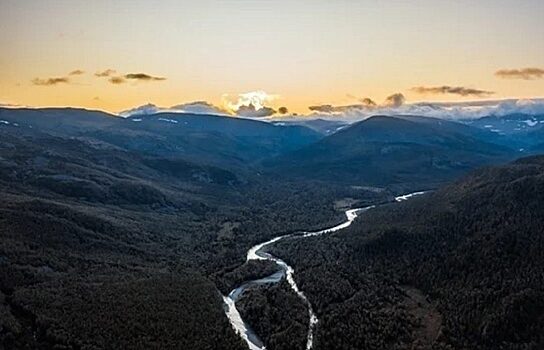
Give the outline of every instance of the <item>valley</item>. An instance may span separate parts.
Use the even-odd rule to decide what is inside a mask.
[[[542,265],[539,253],[542,242],[537,230],[542,214],[540,203],[542,165],[537,150],[541,141],[538,124],[526,132],[524,152],[509,140],[515,136],[488,132],[484,126],[413,116],[376,116],[345,126],[326,122],[284,125],[240,118],[194,114],[164,113],[123,118],[105,113],[75,109],[4,109],[0,113],[0,181],[0,338],[5,349],[92,348],[157,348],[242,349],[249,348],[376,349],[538,348],[542,342],[541,282],[536,272]],[[423,196],[408,196],[429,190],[437,190]],[[486,261],[476,270],[475,261]],[[353,209],[375,207],[367,211]]]

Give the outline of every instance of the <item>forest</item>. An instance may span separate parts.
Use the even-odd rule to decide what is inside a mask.
[[[282,181],[229,171],[209,165],[204,166],[182,159],[128,151],[93,141],[63,137],[32,131],[17,133],[0,130],[0,323],[0,340],[5,349],[66,348],[87,349],[112,348],[153,348],[242,349],[246,346],[234,332],[224,314],[221,295],[234,285],[252,276],[275,268],[270,266],[256,270],[243,264],[247,247],[283,232],[319,227],[341,221],[344,214],[334,208],[335,199],[349,196],[369,201],[390,196],[390,192],[354,191],[342,186],[324,186],[318,182]]]
[[[314,349],[542,349],[544,342],[543,246],[541,230],[544,213],[544,158],[531,156],[505,165],[484,167],[449,184],[446,180],[471,170],[479,160],[465,158],[465,164],[422,161],[426,167],[410,165],[402,176],[380,177],[373,183],[340,180],[332,144],[341,143],[345,158],[357,157],[356,149],[349,149],[349,130],[322,144],[330,171],[312,175],[313,162],[305,178],[287,171],[269,172],[270,161],[293,167],[300,152],[314,152],[312,146],[300,145],[322,137],[304,129],[284,130],[270,124],[181,116],[180,131],[151,118],[140,126],[129,120],[112,120],[113,116],[69,110],[7,112],[0,109],[0,115],[11,123],[19,119],[20,127],[0,127],[0,342],[5,349],[191,348],[196,349],[247,349],[247,345],[233,330],[224,312],[222,297],[243,282],[272,274],[278,268],[274,263],[246,262],[247,248],[280,235],[320,229],[344,222],[346,209],[376,205],[343,231],[311,238],[282,240],[269,249],[295,268],[295,280],[312,305],[319,319],[315,333]],[[304,348],[309,318],[306,306],[283,281],[279,284],[247,290],[236,304],[242,316],[270,350]],[[403,149],[418,150],[422,144],[412,145],[422,134],[433,147],[424,157],[446,157],[451,144],[481,148],[480,160],[511,157],[506,150],[490,151],[490,143],[476,140],[464,127],[428,120],[422,130],[414,123],[410,141],[400,130],[405,123],[378,118],[354,127],[385,131],[371,148],[373,163],[384,150]],[[402,203],[393,202],[397,194],[430,189],[429,193]],[[360,180],[371,167],[349,168],[349,173]],[[428,182],[428,166],[444,176]],[[378,123],[401,123],[393,134]],[[384,167],[399,166],[394,160],[399,154],[392,152]],[[195,158],[175,153],[177,149],[195,150]],[[308,147],[289,156],[276,156],[297,147]],[[225,149],[221,157],[204,157],[214,150]],[[268,133],[272,141],[256,137],[255,133]],[[441,129],[438,139],[429,124]],[[282,144],[284,139],[306,137]],[[55,127],[46,119],[55,117]],[[211,144],[203,134],[219,143]]]
[[[331,235],[312,238],[308,241],[281,242],[270,251],[286,260],[295,267],[299,284],[314,305],[320,319],[317,334],[316,349],[469,349],[542,349],[544,345],[544,265],[542,228],[544,215],[544,157],[533,157],[520,160],[508,165],[479,170],[437,191],[400,203],[387,204],[366,212],[350,228]],[[259,297],[247,296],[258,304]],[[269,305],[260,307],[265,312]]]

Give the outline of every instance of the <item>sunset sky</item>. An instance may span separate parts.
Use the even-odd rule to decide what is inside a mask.
[[[394,93],[402,93],[408,101],[454,101],[511,98],[544,97],[544,0],[463,0],[453,1],[431,0],[380,1],[368,0],[300,0],[160,1],[0,0],[0,103],[36,106],[76,106],[116,112],[150,102],[164,107],[194,101],[206,101],[228,109],[238,105],[238,94],[254,91],[266,91],[265,105],[276,109],[282,106],[299,113],[308,113],[308,106],[325,104],[342,105],[359,103],[362,98],[369,98],[379,104]]]

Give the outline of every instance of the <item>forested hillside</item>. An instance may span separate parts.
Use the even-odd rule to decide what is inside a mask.
[[[247,248],[282,234],[331,226],[345,220],[344,209],[390,202],[399,191],[431,189],[484,163],[501,161],[518,153],[486,141],[477,129],[455,123],[417,117],[377,117],[342,129],[327,137],[302,126],[284,126],[227,117],[161,114],[123,119],[99,112],[67,109],[17,110],[0,109],[0,306],[0,340],[5,349],[68,348],[146,348],[242,349],[247,347],[235,333],[223,311],[222,296],[242,282],[274,273],[277,265],[245,261]],[[295,267],[297,282],[314,306],[320,320],[316,332],[315,349],[452,348],[538,348],[542,331],[542,240],[538,230],[542,223],[542,158],[528,158],[503,167],[487,168],[424,198],[383,206],[367,213],[346,231],[305,241],[289,240],[272,247],[273,251]],[[306,307],[284,282],[275,286],[247,292],[238,304],[241,313],[271,350],[299,348],[305,341],[308,318]],[[314,128],[334,125],[320,122]]]
[[[387,205],[368,211],[347,230],[307,241],[280,242],[272,252],[283,257],[295,267],[299,284],[317,308],[321,321],[318,328],[316,349],[405,349],[410,348],[465,349],[541,349],[544,345],[544,254],[544,204],[544,157],[534,157],[520,160],[508,165],[480,170],[440,190],[406,202]]]
[[[228,283],[228,272],[243,264],[246,248],[281,232],[287,232],[338,221],[342,214],[334,208],[335,199],[349,195],[369,200],[388,195],[359,190],[354,193],[345,188],[302,182],[278,182],[249,171],[235,172],[201,161],[136,151],[89,136],[62,125],[57,128],[23,127],[24,121],[11,122],[0,127],[0,342],[5,349],[36,348],[145,348],[244,349],[244,345],[232,329],[224,313],[219,287]],[[99,115],[99,119],[109,123],[111,117]]]
[[[264,161],[264,165],[271,171],[288,177],[317,179],[330,182],[353,184],[365,183],[380,186],[403,185],[406,189],[424,186],[435,186],[441,184],[484,164],[493,164],[518,156],[512,149],[493,143],[486,134],[474,128],[454,122],[441,121],[433,118],[398,116],[375,116],[355,123],[317,142],[296,150]]]

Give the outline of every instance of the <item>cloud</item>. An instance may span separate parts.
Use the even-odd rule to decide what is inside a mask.
[[[38,86],[52,86],[60,84],[66,84],[70,83],[70,76],[74,76],[81,75],[85,73],[83,70],[77,69],[70,72],[69,72],[67,76],[58,77],[44,78],[39,78],[37,77],[31,80],[32,84]]]
[[[257,108],[252,104],[250,102],[250,104],[246,106],[244,105],[240,106],[236,111],[236,115],[251,118],[262,118],[270,116],[276,113],[276,111],[272,108],[264,106],[259,108]]]
[[[539,79],[544,78],[544,69],[540,68],[532,67],[526,67],[528,68],[516,69],[502,69],[495,72],[495,76],[500,78],[511,79],[519,79],[528,80]]]
[[[515,99],[493,100],[486,100],[455,102],[421,102],[410,104],[406,103],[397,107],[383,105],[372,108],[345,108],[349,106],[331,106],[328,112],[321,110],[314,110],[311,114],[297,117],[305,119],[320,119],[340,120],[351,122],[362,120],[374,115],[414,115],[431,117],[452,120],[473,119],[493,115],[500,117],[506,115],[518,113],[532,115],[540,115],[544,114],[544,98],[536,98],[534,99]]]
[[[500,117],[511,114],[524,114],[533,115],[544,114],[544,99],[538,98],[534,99],[515,99],[495,100],[456,102],[434,103],[418,103],[407,106],[406,114],[412,114],[454,120],[479,118],[492,115]]]
[[[76,75],[83,75],[85,72],[83,70],[77,69],[72,71],[67,75],[73,76]]]
[[[278,113],[283,115],[288,113],[288,108],[283,106],[278,109]]]
[[[273,115],[277,112],[271,107],[266,105],[278,99],[280,96],[273,94],[268,94],[267,92],[260,90],[234,95],[224,94],[222,97],[222,102],[225,109],[236,115],[251,118],[261,118]]]
[[[124,76],[125,79],[133,80],[146,81],[162,81],[167,79],[164,77],[159,77],[153,76],[143,73],[129,73]]]
[[[52,78],[48,78],[44,79],[39,78],[35,78],[31,81],[33,85],[42,86],[51,86],[59,84],[68,83],[69,83],[69,78],[67,77],[56,77]]]
[[[361,115],[365,115],[384,107],[393,108],[397,108],[403,105],[405,101],[405,97],[400,92],[387,97],[385,101],[382,105],[379,105],[369,98],[356,98],[360,103],[358,104],[335,106],[328,104],[309,106],[308,109],[313,112],[320,113],[338,115],[350,115],[354,116]]]
[[[374,107],[366,104],[359,104],[340,106],[334,106],[329,104],[325,104],[323,105],[319,105],[309,106],[308,109],[315,112],[332,113],[339,113],[348,111],[353,110],[368,110],[373,108]]]
[[[385,106],[394,107],[399,107],[403,105],[405,101],[405,98],[403,94],[401,93],[396,93],[387,97],[384,104]]]
[[[371,107],[363,105],[335,106],[331,105],[315,106],[311,113],[306,115],[293,115],[287,116],[277,114],[273,116],[275,111],[269,107],[258,108],[254,105],[242,106],[237,110],[239,116],[269,120],[277,120],[285,118],[307,119],[318,119],[341,120],[349,123],[365,119],[374,115],[414,115],[432,117],[452,120],[469,119],[492,115],[501,116],[517,113],[532,115],[544,114],[544,98],[531,99],[480,100],[476,101],[450,102],[420,102],[410,104],[406,103],[396,106],[384,104]],[[211,114],[232,116],[233,112],[228,111],[224,108],[219,107],[205,101],[197,101],[175,105],[170,107],[159,107],[153,104],[149,104],[119,113],[124,117],[140,115],[147,115],[165,112],[178,113]],[[389,103],[398,102],[401,97],[388,98]]]
[[[419,94],[454,94],[462,96],[487,96],[495,93],[490,91],[483,90],[463,87],[441,86],[428,87],[422,86],[412,87],[411,90]]]
[[[151,103],[148,103],[148,104],[137,107],[124,111],[120,112],[119,115],[123,117],[128,117],[140,115],[149,115],[159,113],[162,109]]]
[[[153,76],[143,73],[131,73],[123,75],[112,75],[116,72],[113,70],[108,70],[94,74],[99,77],[109,77],[108,81],[113,84],[118,85],[126,83],[130,80],[137,81],[162,81],[167,79],[164,77],[159,77]]]
[[[126,79],[124,77],[120,76],[113,76],[108,79],[108,81],[111,83],[117,85],[122,84],[126,82]]]
[[[18,104],[8,103],[0,102],[0,108],[21,108],[26,107],[26,106]]]
[[[368,98],[361,98],[363,99],[359,99],[359,100],[362,104],[366,106],[371,107],[377,106],[377,105],[372,99]]]
[[[351,99],[358,101],[361,104],[365,106],[372,107],[378,105],[372,99],[367,97],[361,98],[358,97],[351,94],[346,94],[346,98],[347,96],[350,100]]]
[[[176,105],[169,108],[168,110],[180,112],[199,114],[207,114],[226,115],[230,115],[229,111],[223,108],[214,105],[206,101],[195,101],[192,102]]]
[[[318,105],[310,106],[307,108],[311,111],[321,112],[328,113],[332,113],[336,111],[339,111],[338,108],[343,108],[342,106],[338,107],[335,107],[329,104],[324,104],[326,105]]]
[[[116,70],[111,69],[107,69],[105,70],[100,72],[96,72],[94,75],[97,77],[109,77],[115,74],[116,74]]]
[[[222,115],[229,116],[231,115],[229,111],[205,101],[195,101],[192,102],[180,104],[169,107],[159,107],[151,103],[128,110],[121,112],[120,115],[126,117],[137,115],[149,115],[159,113],[181,113],[204,114]]]

